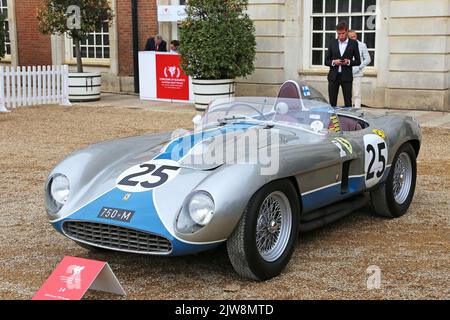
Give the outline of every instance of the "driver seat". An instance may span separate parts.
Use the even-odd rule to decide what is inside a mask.
[[[339,119],[341,131],[359,131],[363,129],[360,123],[356,119],[349,117],[341,115],[338,116]]]
[[[284,82],[280,88],[277,96],[277,100],[281,98],[292,99],[301,99],[299,86],[295,81],[289,80]]]
[[[275,104],[275,109],[280,102],[284,102],[288,106],[288,110],[287,110],[282,114],[277,114],[276,120],[280,121],[289,122],[297,122],[297,119],[293,117],[288,115],[288,113],[297,110],[301,110],[301,106],[299,105],[299,101],[301,98],[299,85],[295,81],[289,80],[283,83],[278,92],[277,97]]]

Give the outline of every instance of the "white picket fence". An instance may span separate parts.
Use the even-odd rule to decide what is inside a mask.
[[[68,65],[54,65],[52,66],[46,66],[10,67],[0,66],[0,112],[8,112],[12,109],[17,107],[50,104],[58,104],[66,106],[70,106],[68,90]]]

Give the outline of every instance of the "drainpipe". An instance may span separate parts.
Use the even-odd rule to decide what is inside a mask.
[[[132,30],[133,52],[134,82],[134,91],[135,93],[139,93],[139,66],[138,61],[139,43],[138,20],[138,11],[137,13],[138,5],[138,0],[133,0],[131,1],[132,11]]]

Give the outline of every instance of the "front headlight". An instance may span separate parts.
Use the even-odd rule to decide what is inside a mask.
[[[53,215],[60,211],[60,209],[64,206],[68,199],[70,192],[70,184],[68,178],[64,175],[60,174],[56,174],[50,178],[46,190],[46,204],[48,213]]]
[[[211,195],[204,191],[199,191],[191,196],[191,198],[189,202],[188,209],[190,216],[194,222],[201,226],[207,225],[211,220],[214,214],[215,209],[215,205]]]

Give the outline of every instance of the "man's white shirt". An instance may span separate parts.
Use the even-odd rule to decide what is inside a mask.
[[[348,45],[349,39],[347,38],[346,40],[342,42],[343,41],[338,40],[339,48],[341,57],[342,56],[343,56],[346,50]],[[341,73],[342,71],[342,67],[340,64],[338,71],[338,73]],[[334,62],[332,63],[333,67],[335,65]]]

